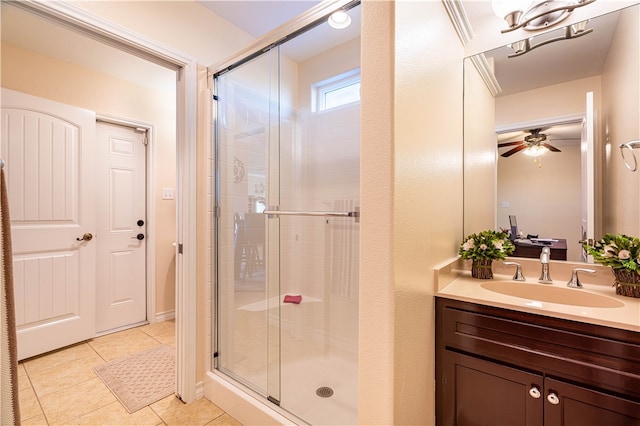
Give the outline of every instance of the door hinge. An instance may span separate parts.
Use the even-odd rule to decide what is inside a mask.
[[[182,243],[178,243],[178,254],[183,254],[183,245]]]
[[[219,96],[217,95],[213,95],[213,99],[214,101],[218,101],[219,100]]]
[[[213,358],[217,358],[219,356],[217,351],[213,353]]]
[[[219,206],[215,206],[217,207],[214,207],[214,217],[218,218],[220,217],[220,213],[221,211]]]
[[[137,128],[136,126],[135,131],[142,134],[142,141],[143,145],[147,146],[148,145],[147,130],[146,128],[138,127]]]

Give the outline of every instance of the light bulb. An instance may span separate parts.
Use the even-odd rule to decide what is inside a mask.
[[[536,157],[540,156],[544,154],[549,151],[546,147],[539,145],[533,145],[526,148],[523,152],[524,154],[529,156]]]

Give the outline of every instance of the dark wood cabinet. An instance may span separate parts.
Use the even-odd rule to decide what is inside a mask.
[[[640,338],[639,333],[446,299],[437,297],[436,304],[436,422],[440,426],[536,425],[555,426],[640,425]]]
[[[441,388],[444,404],[443,418],[437,424],[464,426],[482,425],[541,426],[543,422],[542,376],[451,351],[444,356],[442,368],[447,381]],[[537,398],[531,397],[530,392],[540,394]]]
[[[549,378],[545,378],[545,389],[559,398],[557,404],[552,404],[547,401],[544,411],[545,425],[560,426],[600,426],[604,425],[627,426],[635,426],[640,425],[640,404],[630,400]]]

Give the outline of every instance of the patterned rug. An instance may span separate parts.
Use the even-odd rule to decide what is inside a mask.
[[[96,373],[126,409],[130,414],[174,393],[175,388],[175,358],[174,349],[164,344],[145,351],[114,360],[94,368]]]

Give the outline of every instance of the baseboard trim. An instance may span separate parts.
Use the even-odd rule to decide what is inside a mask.
[[[175,310],[172,310],[168,311],[156,313],[155,317],[154,322],[161,322],[175,319]]]

